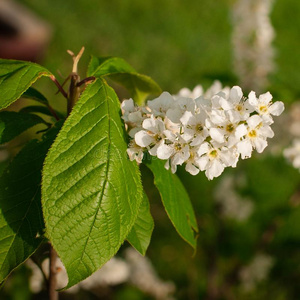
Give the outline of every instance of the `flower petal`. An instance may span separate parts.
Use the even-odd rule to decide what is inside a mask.
[[[158,158],[163,160],[167,159],[171,158],[170,157],[174,152],[173,148],[167,145],[163,144],[162,144],[157,148],[157,152],[156,154]]]
[[[243,93],[241,88],[239,86],[235,86],[230,90],[229,99],[230,99],[232,103],[238,103],[241,99],[243,97]]]
[[[209,142],[204,142],[199,148],[197,152],[198,155],[200,156],[208,152],[211,148],[209,144],[207,143]]]
[[[277,116],[278,116],[283,112],[284,108],[284,103],[280,101],[276,101],[276,102],[272,104],[269,108],[269,111],[272,115]]]
[[[258,104],[258,98],[257,100],[256,95],[254,91],[251,91],[248,96],[248,101],[251,106],[256,107]]]
[[[273,98],[270,92],[266,92],[268,93],[265,93],[259,96],[259,102],[260,102],[265,105],[267,106],[272,99]]]
[[[123,111],[124,110],[126,112],[130,112],[134,111],[135,107],[134,108],[134,103],[133,99],[129,98],[131,99],[125,100],[121,103],[121,107]]]
[[[195,125],[196,123],[195,117],[193,115],[190,111],[186,111],[182,116],[180,119],[181,123],[186,126],[187,125]]]
[[[207,166],[209,162],[209,158],[206,156],[204,156],[196,160],[196,162],[200,169],[202,171],[206,170]]]
[[[258,153],[262,153],[265,148],[266,148],[268,144],[267,141],[261,138],[256,138],[253,143],[254,143],[256,149]]]
[[[196,167],[195,166],[195,165],[190,162],[189,161],[186,165],[185,170],[190,173],[190,174],[195,176],[196,175],[198,174],[200,170]]]
[[[218,160],[216,159],[211,162],[209,167],[207,169],[205,173],[208,179],[211,180],[215,177],[216,177],[220,176],[223,171],[224,171],[224,167],[222,163]]]
[[[142,130],[135,134],[135,140],[136,144],[142,147],[147,147],[151,144],[155,142],[154,138],[147,133],[146,131]]]
[[[250,128],[254,128],[253,129],[262,122],[262,118],[258,115],[254,115],[250,117],[247,121],[248,124]]]
[[[241,125],[237,126],[235,133],[235,135],[237,138],[241,138],[246,135],[248,131],[246,125],[244,124],[239,124]]]
[[[212,139],[218,142],[219,143],[223,143],[225,141],[224,134],[224,130],[217,128],[211,128],[209,131]]]
[[[264,137],[268,138],[272,138],[274,137],[274,133],[270,126],[264,126],[259,129],[259,134],[263,136]]]
[[[237,144],[237,149],[240,154],[241,154],[241,158],[243,159],[251,157],[252,151],[253,150],[251,142],[248,140],[244,140],[238,143]]]

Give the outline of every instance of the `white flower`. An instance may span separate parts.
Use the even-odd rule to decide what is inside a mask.
[[[189,141],[191,146],[195,146],[199,145],[207,138],[209,134],[208,130],[205,125],[205,121],[207,117],[207,114],[203,111],[205,110],[201,110],[200,113],[196,114],[191,113],[190,111],[186,111],[183,115],[180,120],[183,125],[184,131],[183,135],[182,133],[182,138],[187,141]]]
[[[197,164],[196,159],[197,157],[198,159],[198,155],[197,153],[198,147],[191,147],[189,150],[189,157],[187,161],[186,162],[185,170],[191,174],[192,175],[197,175],[199,172],[200,171]]]
[[[164,122],[160,119],[156,119],[153,117],[146,119],[143,122],[142,127],[146,130],[141,130],[135,134],[135,141],[138,146],[143,147],[149,148],[149,153],[154,156],[156,156],[157,152],[158,149],[164,145],[164,141],[165,137],[163,132],[165,131],[165,127]]]
[[[238,193],[236,187],[240,186],[238,178],[236,178],[231,175],[225,175],[216,187],[214,192],[215,200],[218,204],[220,211],[221,215],[226,218],[233,219],[240,222],[244,221],[248,219],[252,213],[254,209],[254,203],[248,198],[244,198]]]
[[[130,98],[130,99],[123,100],[122,104],[121,102],[121,107],[124,121],[127,122],[129,121],[128,118],[129,113],[136,111],[136,107],[135,107],[133,99]]]
[[[266,138],[271,138],[275,135],[271,128],[267,125],[263,123],[263,119],[258,115],[252,115],[247,121],[247,125],[243,124],[239,125],[236,131],[236,135],[239,139],[244,138],[239,142],[237,143],[237,147],[238,151],[241,155],[242,159],[246,158],[251,157],[252,151],[254,147],[258,153],[264,152],[263,151],[267,145]]]
[[[178,92],[178,96],[189,98],[195,99],[203,95],[203,87],[201,85],[197,85],[191,92],[191,90],[187,88],[183,88]]]
[[[254,109],[249,103],[248,99],[246,100],[243,99],[243,94],[241,88],[237,86],[235,86],[230,90],[229,97],[226,99],[220,99],[220,104],[223,109],[230,112],[232,116],[236,121],[245,120],[247,119],[254,110]]]
[[[124,100],[121,105],[122,112],[123,114],[122,118],[123,118],[126,124],[126,127],[129,133],[130,137],[134,138],[135,134],[142,129],[142,124],[143,120],[147,117],[146,113],[148,112],[144,109],[134,105],[134,103],[132,99],[127,99],[129,100]]]
[[[236,135],[236,130],[239,125],[240,119],[236,119],[236,115],[235,117],[231,112],[232,111],[224,111],[223,113],[219,115],[219,118],[214,118],[212,119],[216,122],[215,123],[211,122],[211,119],[207,119],[206,124],[209,129],[209,133],[212,139],[219,143],[223,143],[226,142],[227,144],[226,146],[230,148],[234,146],[239,140]]]
[[[174,123],[180,123],[180,120],[182,116],[186,111],[193,112],[195,111],[195,105],[196,105],[194,100],[190,98],[180,97],[178,97],[174,103],[172,108],[168,109],[166,115],[170,121],[171,120]]]
[[[159,97],[153,100],[149,101],[147,101],[147,106],[150,108],[153,115],[153,116],[157,117],[158,116],[163,117],[165,116],[167,111],[174,106],[174,98],[167,92],[163,92]]]
[[[136,144],[135,140],[131,140],[129,144],[129,146],[127,150],[127,153],[131,161],[135,160],[139,163],[141,163],[143,158],[143,153],[145,149]]]
[[[300,139],[296,139],[292,141],[294,142],[293,143],[291,147],[284,149],[284,151],[283,153],[286,158],[290,161],[291,161],[294,168],[300,169]]]
[[[199,148],[198,152],[197,153],[199,157],[196,161],[198,166],[201,171],[205,171],[206,176],[210,180],[214,178],[214,177],[218,177],[224,170],[224,169],[227,165],[227,161],[230,160],[229,153],[225,147],[224,146],[222,150],[220,145],[216,143],[212,143],[204,142]]]
[[[147,107],[139,107],[135,106],[132,99],[125,100],[121,106],[126,127],[132,139],[127,150],[130,159],[142,162],[144,151],[148,151],[150,155],[155,156],[162,160],[166,160],[165,167],[175,173],[178,165],[186,164],[185,170],[195,176],[200,170],[204,171],[209,180],[220,175],[226,167],[236,167],[240,154],[243,159],[250,157],[254,148],[260,153],[267,147],[267,138],[272,138],[274,133],[269,125],[273,122],[271,115],[279,115],[284,108],[283,103],[279,102],[271,103],[272,97],[270,93],[263,94],[257,99],[254,92],[249,93],[249,99],[244,98],[240,87],[235,86],[230,90],[222,87],[218,81],[204,94],[199,85],[190,99],[188,89],[181,90],[181,95],[185,94],[187,96],[172,96],[166,92],[162,93],[158,98],[147,102]],[[201,96],[195,99],[196,92]]]
[[[164,133],[167,139],[170,143],[171,144],[166,145],[166,144],[161,147],[160,148],[157,152],[157,157],[164,160],[165,159],[169,159],[170,157],[171,169],[174,174],[175,173],[177,168],[177,165],[181,165],[189,158],[190,154],[189,150],[189,146],[183,138],[179,135],[166,130]],[[167,169],[168,167],[168,162],[166,165]]]
[[[254,289],[257,284],[264,280],[268,277],[270,271],[274,264],[274,260],[275,259],[270,256],[263,253],[257,253],[249,264],[243,268],[241,270],[239,275],[242,282],[242,286],[244,290],[248,292]]]
[[[283,102],[279,101],[272,103],[272,95],[268,92],[259,96],[259,98],[257,98],[255,92],[251,91],[249,95],[249,102],[253,107],[258,114],[264,119],[264,121],[268,122],[268,124],[272,124],[273,122],[271,115],[278,116],[282,113],[284,109],[284,105]]]
[[[207,90],[204,94],[204,98],[206,99],[210,99],[211,98],[215,95],[221,92],[225,95],[225,96],[229,94],[229,90],[231,90],[227,86],[223,88],[221,82],[217,80],[215,80],[211,86]]]

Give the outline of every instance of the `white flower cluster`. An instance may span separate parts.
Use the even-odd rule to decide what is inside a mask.
[[[214,194],[214,198],[219,208],[220,214],[225,218],[231,219],[240,222],[246,221],[250,217],[253,212],[254,208],[254,204],[252,200],[248,197],[243,197],[237,192],[237,188],[245,184],[246,177],[245,179],[240,173],[238,179],[230,175],[224,176],[220,181],[216,187]]]
[[[272,44],[275,35],[270,18],[271,11],[273,6],[274,0],[237,0],[233,6],[233,32],[232,37],[234,57],[234,68],[243,87],[252,88],[256,90],[262,90],[268,82],[268,76],[274,69],[274,51]]]
[[[78,294],[80,290],[91,291],[100,299],[103,294],[103,287],[116,286],[128,282],[133,285],[138,289],[149,295],[153,296],[153,299],[157,299],[172,300],[176,288],[173,282],[167,281],[163,281],[157,274],[149,258],[140,255],[137,251],[132,248],[127,248],[125,251],[125,259],[118,257],[113,257],[100,269],[84,280],[64,292],[70,294]],[[47,257],[42,263],[40,268],[30,260],[27,260],[26,264],[32,270],[29,282],[31,291],[35,294],[40,293],[43,289],[45,284],[44,280],[44,276],[49,277],[49,260]],[[68,278],[66,270],[60,259],[58,258],[56,263],[57,269],[57,288],[61,289],[66,286],[68,282]]]
[[[235,167],[239,158],[245,159],[250,157],[254,148],[260,153],[267,147],[267,138],[271,138],[275,135],[270,126],[273,122],[272,115],[277,116],[281,114],[284,109],[283,102],[272,103],[272,95],[268,92],[257,97],[255,93],[251,92],[248,97],[244,99],[241,87],[235,86],[231,90],[225,89],[208,97],[207,92],[196,99],[180,96],[173,96],[164,91],[158,98],[147,102],[146,106],[140,107],[135,105],[132,99],[124,100],[121,105],[124,120],[131,139],[127,152],[131,160],[135,160],[140,163],[146,150],[153,156],[166,161],[165,167],[175,173],[178,165],[186,164],[185,168],[190,174],[195,175],[200,171],[204,171],[209,180],[220,175],[226,167]]]
[[[267,279],[272,268],[275,262],[273,257],[270,256],[263,253],[258,253],[253,259],[250,263],[250,264],[241,269],[239,276],[241,281],[243,291],[246,292],[250,292],[257,288],[258,284],[263,281]]]
[[[300,172],[300,139],[298,138],[299,139],[294,139],[291,147],[284,149],[283,154],[292,164],[294,168],[298,169]]]

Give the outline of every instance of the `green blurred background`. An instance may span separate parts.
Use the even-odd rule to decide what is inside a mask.
[[[239,162],[236,169],[226,170],[221,177],[209,182],[203,174],[191,176],[182,169],[178,172],[187,189],[193,203],[200,228],[197,253],[193,256],[192,249],[181,240],[168,220],[160,203],[158,193],[153,187],[151,175],[143,168],[144,182],[150,198],[155,225],[153,237],[147,254],[162,280],[175,282],[174,299],[300,299],[300,198],[299,194],[300,174],[287,163],[279,150],[275,154],[267,150],[261,155],[256,155],[251,159]],[[83,76],[86,69],[90,54],[100,56],[104,55],[119,56],[125,59],[141,73],[151,76],[163,89],[175,94],[183,87],[192,88],[199,83],[208,88],[216,78],[226,85],[234,86],[239,82],[233,66],[232,35],[232,7],[236,1],[230,0],[187,0],[154,0],[150,1],[134,0],[69,0],[59,1],[21,0],[20,2],[51,24],[53,31],[52,38],[41,63],[59,77],[57,70],[66,77],[70,71],[71,61],[66,49],[78,52],[83,45],[87,49],[79,65]],[[285,101],[288,110],[290,103],[297,101],[300,95],[300,2],[296,0],[276,0],[270,17],[276,34],[274,41],[276,70],[271,76],[268,88],[276,100]],[[224,177],[233,180],[235,192],[243,199],[248,197],[253,206],[253,212],[245,221],[223,215],[222,204],[216,201],[216,191],[220,186]],[[240,273],[261,253],[272,258],[272,265],[264,278],[257,281],[251,289],[244,288]],[[26,268],[15,272],[7,285],[1,291],[3,299],[32,299],[27,284]],[[111,289],[105,299],[153,299],[129,284],[124,284]],[[73,299],[99,299],[88,293]],[[44,80],[39,85],[42,89],[48,83]],[[49,89],[48,96],[53,97],[53,89]],[[280,136],[280,127],[274,132]],[[257,274],[263,273],[258,267]]]

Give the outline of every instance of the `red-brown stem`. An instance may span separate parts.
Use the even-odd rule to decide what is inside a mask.
[[[96,78],[93,76],[89,76],[91,77],[88,77],[84,79],[77,83],[77,87],[79,87],[84,84],[94,81]]]
[[[56,289],[57,281],[57,276],[56,278],[57,272],[56,262],[57,258],[57,254],[51,244],[50,247],[50,256],[49,269],[49,273],[48,290],[49,300],[58,300],[58,293]]]
[[[80,78],[78,74],[76,73],[71,73],[70,79],[70,83],[68,97],[68,103],[67,110],[68,116],[71,112],[73,107],[77,101],[80,95],[80,89],[77,85],[79,81],[80,83]]]
[[[68,95],[67,94],[64,90],[62,86],[60,84],[55,77],[56,76],[51,75],[53,76],[50,76],[50,79],[55,83],[59,90],[66,99],[68,99]]]
[[[54,109],[53,109],[48,103],[47,106],[50,112],[57,121],[59,120],[59,118],[56,113]]]

